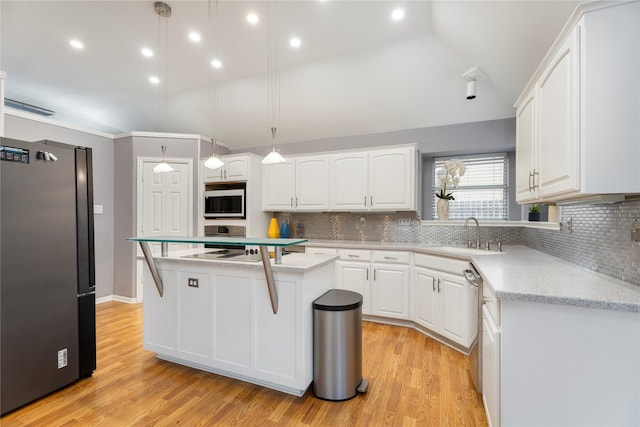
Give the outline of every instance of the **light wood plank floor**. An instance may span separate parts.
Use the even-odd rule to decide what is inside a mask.
[[[0,423],[3,427],[40,425],[47,426],[134,426],[169,425],[206,426],[210,425],[277,426],[486,426],[486,421],[480,395],[474,391],[470,378],[468,358],[453,350],[411,329],[365,322],[363,326],[363,374],[370,382],[368,392],[346,402],[327,402],[314,398],[311,392],[300,398],[253,385],[158,360],[153,353],[142,350],[142,306],[108,302],[97,306],[98,368],[94,375],[2,417]]]

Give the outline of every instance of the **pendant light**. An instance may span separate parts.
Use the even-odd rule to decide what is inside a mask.
[[[162,144],[162,153],[163,155],[162,162],[157,165],[153,168],[153,172],[155,173],[159,173],[170,172],[174,171],[173,167],[170,164],[166,163],[165,158],[166,146]]]
[[[274,142],[280,121],[280,81],[279,58],[279,35],[278,31],[279,23],[279,2],[276,2],[277,9],[274,14],[270,7],[271,2],[267,2],[267,31],[268,87],[268,99],[269,121],[271,135]],[[276,151],[275,146],[272,152],[268,153],[262,160],[262,164],[274,164],[286,162],[286,159]]]
[[[164,49],[158,49],[164,51],[163,66],[164,73],[160,96],[161,100],[159,110],[159,116],[164,115],[164,123],[167,123],[168,119],[168,19],[171,15],[171,7],[167,4],[163,2],[154,2],[154,10],[158,15],[158,30],[159,48],[164,43]],[[165,161],[166,146],[162,144],[162,162],[157,165],[153,168],[153,173],[162,173],[174,171],[173,167]],[[164,35],[164,39],[162,36],[162,19],[165,18]]]
[[[219,130],[219,82],[218,71],[213,68],[213,59],[209,69],[209,113],[212,137],[212,151],[211,156],[205,161],[204,166],[210,169],[217,169],[222,167],[224,163],[216,154],[216,136]],[[208,15],[210,31],[209,44],[209,57],[213,52],[213,39],[216,38],[216,52],[215,59],[219,59],[219,50],[218,48],[219,42],[217,30],[218,30],[218,4],[217,0],[215,6],[215,22],[212,26],[211,0],[208,1]]]

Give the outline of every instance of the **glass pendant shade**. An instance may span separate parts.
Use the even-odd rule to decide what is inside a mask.
[[[153,170],[154,173],[159,173],[170,172],[174,171],[174,170],[171,165],[170,165],[163,160],[163,161],[154,167]]]
[[[275,164],[282,163],[286,162],[286,159],[275,150],[275,149],[262,159],[262,164]]]
[[[162,148],[162,156],[163,154],[162,162],[157,165],[153,168],[153,173],[158,173],[173,172],[174,170],[172,166],[165,162],[165,158],[166,146],[163,145],[161,148]]]
[[[223,166],[224,162],[220,159],[214,155],[213,155],[207,159],[204,164],[204,166],[210,169],[217,169]]]

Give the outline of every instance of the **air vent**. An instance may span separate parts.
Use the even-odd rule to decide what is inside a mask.
[[[5,97],[5,106],[24,111],[36,114],[43,116],[52,116],[55,112],[47,109],[11,99]]]

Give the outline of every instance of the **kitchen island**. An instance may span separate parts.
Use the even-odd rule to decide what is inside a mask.
[[[262,261],[245,259],[193,257],[207,250],[200,248],[192,248],[152,259],[162,282],[162,296],[157,287],[150,268],[145,270],[143,281],[144,291],[144,348],[157,353],[161,359],[253,383],[298,396],[304,395],[313,378],[312,301],[333,287],[335,256],[292,253],[280,256],[280,264],[269,262],[277,300],[276,310],[268,284],[269,278]],[[244,244],[262,246],[266,239],[260,241],[245,239]],[[204,238],[192,238],[189,243],[204,243]],[[281,246],[300,243],[290,239]],[[281,242],[288,239],[278,239],[270,242]]]

